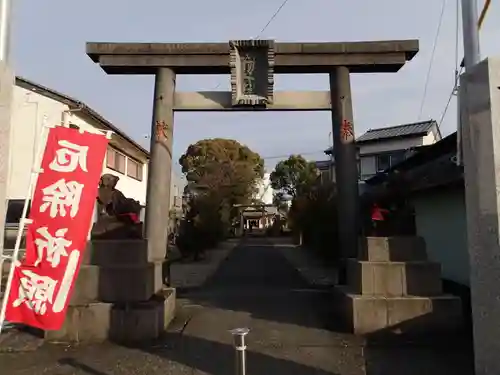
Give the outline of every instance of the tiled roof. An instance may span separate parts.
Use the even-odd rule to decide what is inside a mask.
[[[436,121],[432,120],[427,121],[419,122],[414,123],[406,124],[390,127],[375,129],[371,129],[359,137],[356,141],[357,143],[362,142],[372,141],[385,139],[399,137],[426,135],[432,128],[432,127],[436,125]]]
[[[149,151],[147,150],[122,131],[115,126],[101,115],[84,103],[74,98],[55,90],[34,82],[23,77],[16,76],[15,82],[17,86],[34,92],[38,92],[57,101],[61,102],[67,105],[71,108],[74,109],[78,108],[78,110],[88,115],[130,143],[146,156],[149,157]]]
[[[332,164],[332,161],[328,160],[323,160],[319,161],[315,161],[316,167],[317,168],[320,170],[324,170],[329,169]]]
[[[389,177],[387,176],[398,174],[401,176],[411,177],[411,181],[407,180],[405,183],[414,190],[422,189],[423,186],[434,185],[445,185],[454,181],[462,179],[463,168],[456,165],[454,159],[456,156],[456,151],[457,133],[455,132],[435,144],[421,147],[414,155],[382,173],[380,173],[365,181],[369,185],[382,185]]]
[[[437,125],[436,120],[430,120],[426,121],[418,122],[408,124],[404,124],[395,126],[368,130],[368,131],[356,139],[356,143],[372,142],[385,140],[393,138],[401,138],[414,136],[427,135],[432,128]],[[332,146],[324,152],[329,155],[332,151]]]

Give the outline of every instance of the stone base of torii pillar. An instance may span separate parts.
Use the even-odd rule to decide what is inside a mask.
[[[95,342],[109,340],[117,342],[125,342],[157,339],[166,329],[175,316],[175,289],[164,286],[163,269],[164,259],[151,259],[148,255],[148,240],[129,240],[92,240],[84,254],[83,262],[68,309],[65,323],[61,330],[45,332],[45,340],[63,342]]]
[[[161,68],[155,76],[155,84],[153,114],[151,129],[150,161],[148,167],[147,202],[152,202],[147,205],[144,235],[145,239],[103,240],[92,240],[84,254],[84,262],[77,279],[64,326],[60,331],[46,332],[45,336],[48,340],[67,341],[92,341],[109,340],[121,342],[147,340],[154,339],[160,336],[175,316],[175,289],[165,287],[163,271],[167,253],[172,156],[174,92],[175,92],[175,72],[167,68]]]

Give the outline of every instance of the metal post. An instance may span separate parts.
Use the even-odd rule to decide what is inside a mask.
[[[464,55],[463,64],[466,71],[480,62],[480,47],[479,30],[485,18],[487,12],[490,5],[490,1],[486,2],[481,13],[481,17],[478,21],[477,0],[461,0],[462,20],[463,35]],[[457,83],[456,91],[457,99],[457,165],[463,165],[463,146],[462,142],[463,136],[463,131],[461,119],[461,105],[458,80],[459,76],[456,77]]]
[[[240,218],[239,231],[239,236],[243,236],[244,230],[244,221],[243,214],[241,210],[241,208],[239,214]]]
[[[236,350],[235,354],[235,375],[246,375],[246,350],[245,337],[249,332],[249,328],[238,328],[230,331],[233,336],[233,340],[235,349]]]
[[[479,30],[478,25],[478,17],[477,0],[461,0],[462,14],[463,35],[464,51],[464,66],[466,71],[472,66],[476,65],[480,60]]]
[[[335,182],[334,173],[334,149],[333,133],[331,131],[329,134],[329,138],[331,149],[330,156],[329,154],[330,160],[329,171],[330,175],[329,178],[330,176],[329,182]]]
[[[459,167],[463,165],[463,148],[462,141],[463,135],[462,124],[461,115],[462,117],[462,112],[460,100],[460,88],[458,82],[458,71],[457,74],[457,84],[455,89],[457,116],[457,148],[456,163]]]
[[[10,0],[0,0],[0,60],[6,63],[10,62],[9,61],[10,49],[10,40],[11,18],[11,7]]]

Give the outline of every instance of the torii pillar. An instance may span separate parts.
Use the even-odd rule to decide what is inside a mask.
[[[158,69],[155,76],[153,115],[151,130],[150,159],[147,184],[147,200],[145,226],[145,237],[148,242],[148,258],[153,259],[165,259],[168,241],[168,228],[170,204],[170,191],[172,167],[173,126],[174,120],[174,100],[176,76],[174,70],[164,67]]]

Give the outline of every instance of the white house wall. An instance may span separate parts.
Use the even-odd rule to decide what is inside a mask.
[[[34,150],[37,144],[45,145],[46,139],[41,139],[42,129],[45,122],[52,125],[61,124],[63,113],[69,109],[67,105],[32,91],[16,86],[14,92],[12,115],[11,147],[9,158],[9,174],[7,188],[7,199],[24,199],[28,190],[31,169],[33,164]],[[104,167],[102,173],[110,173],[120,177],[117,188],[123,192],[125,196],[136,199],[144,205],[146,200],[147,172],[147,163],[143,167],[143,177],[142,182]],[[69,121],[83,129],[94,129],[96,128],[78,116],[78,111],[71,113]]]
[[[431,131],[428,135],[421,137],[407,138],[381,141],[359,145],[360,149],[361,177],[362,180],[370,177],[374,175],[378,172],[377,169],[376,155],[388,152],[408,149],[425,145],[429,145],[436,142],[436,135]]]
[[[64,104],[44,97],[28,90],[15,86],[11,120],[12,121],[11,134],[11,147],[9,155],[9,174],[7,188],[7,199],[24,199],[27,193],[29,185],[30,175],[34,160],[37,145],[43,148],[46,141],[46,131],[45,137],[41,138],[44,121],[50,124],[61,124],[61,113],[68,108]]]
[[[431,144],[435,142],[430,142],[430,138],[427,140],[431,143],[424,143],[424,139],[428,136],[424,137],[421,137],[397,139],[391,140],[374,142],[372,143],[360,144],[360,156],[367,154],[376,154],[391,151],[406,149],[422,146],[426,144]]]
[[[413,197],[412,202],[415,209],[415,215],[417,234],[425,239],[427,251],[430,260],[441,264],[443,278],[454,281],[463,285],[469,286],[470,265],[467,244],[467,229],[464,190],[450,190],[430,192],[417,197]]]
[[[424,136],[422,140],[422,144],[425,146],[427,145],[431,145],[435,143],[440,140],[439,136],[437,132],[431,131],[430,133],[425,136]]]

